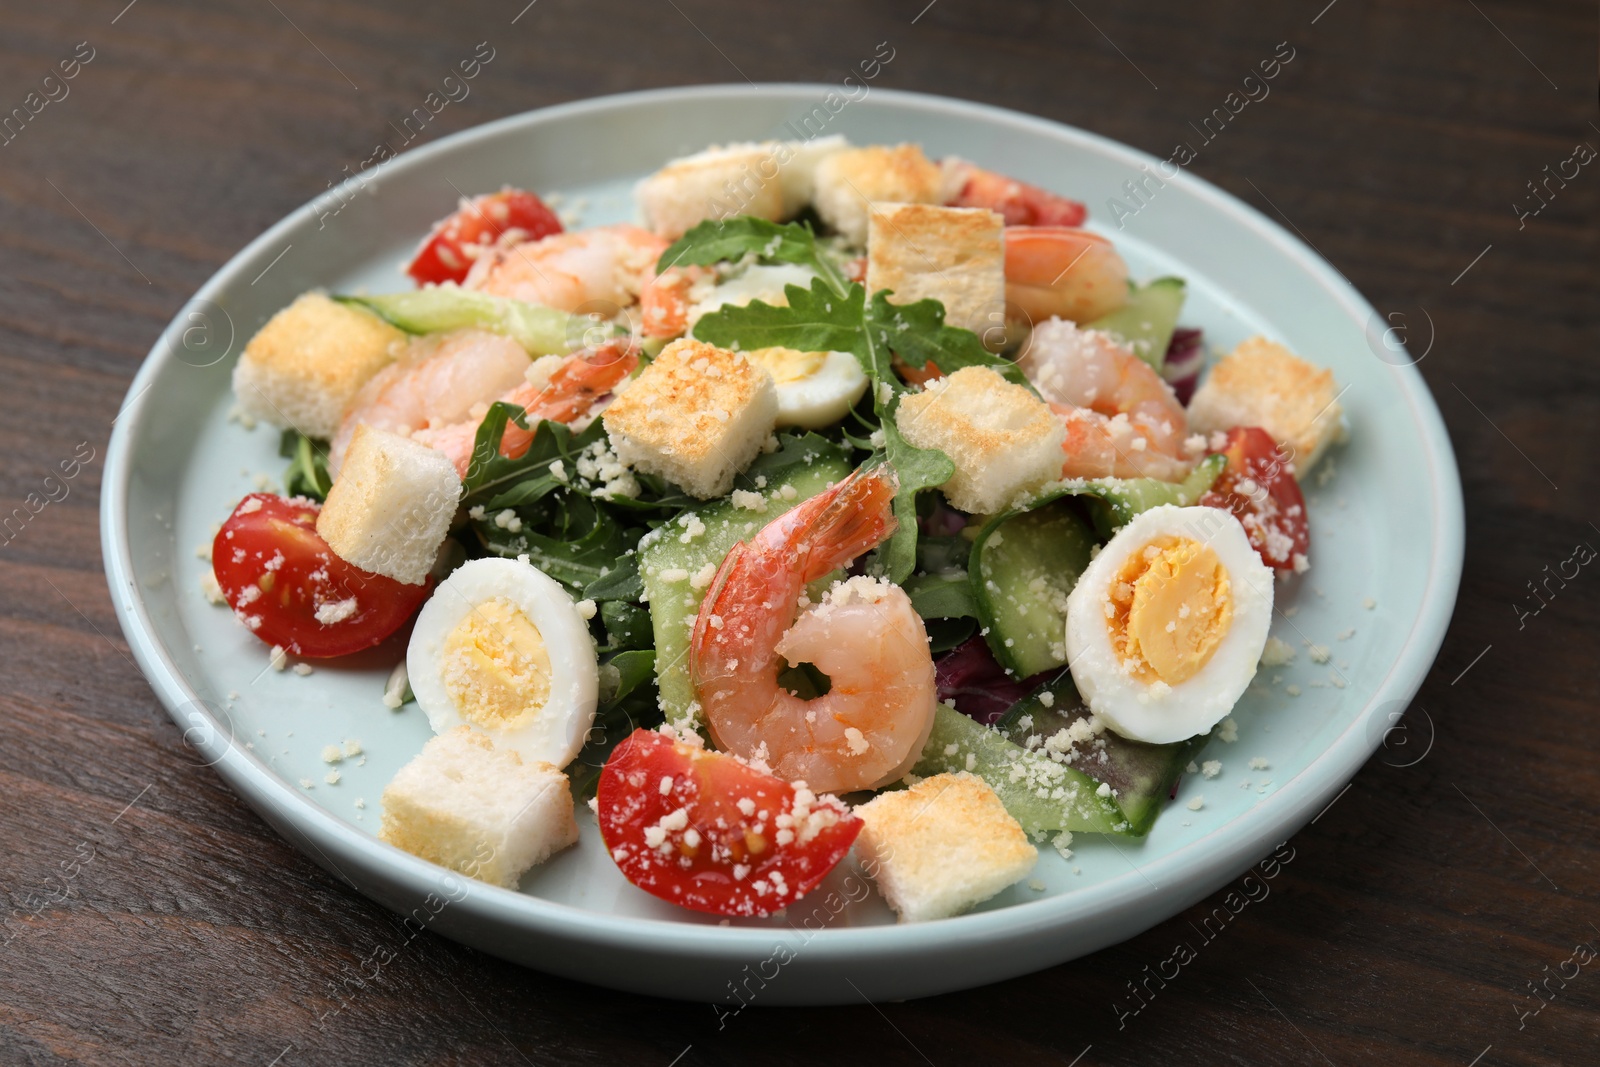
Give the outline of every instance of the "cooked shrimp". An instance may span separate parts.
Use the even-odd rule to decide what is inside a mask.
[[[475,409],[523,383],[531,358],[517,342],[505,336],[478,330],[464,330],[412,340],[406,355],[371,379],[352,400],[330,445],[329,470],[336,477],[345,450],[358,425],[364,424],[404,435],[432,426],[450,425],[467,419]]]
[[[896,487],[893,477],[880,470],[858,473],[788,512],[727,554],[697,615],[689,656],[690,673],[713,740],[724,749],[744,757],[764,759],[780,778],[805,782],[817,792],[874,788],[902,776],[916,761],[931,730],[936,700],[934,669],[925,629],[903,589],[862,576],[835,586],[822,601],[795,614],[806,585],[844,565],[886,538],[895,528],[890,506]],[[808,701],[784,689],[777,679],[782,663],[814,665],[830,678],[829,692]]]
[[[1119,308],[1127,302],[1127,266],[1108,240],[1087,231],[1059,226],[1007,226],[1004,237],[1007,316],[1021,316],[1034,323],[1054,316],[1080,323],[1091,321]]]
[[[522,407],[532,429],[525,430],[509,421],[502,432],[499,452],[512,460],[526,454],[540,420],[569,423],[590,412],[597,402],[627,377],[638,364],[638,353],[617,342],[594,349],[588,349],[565,358],[549,375],[547,382],[534,377],[496,399]],[[471,465],[478,427],[482,416],[443,426],[418,430],[412,438],[447,455],[464,479]]]
[[[1080,226],[1088,214],[1083,203],[979,167],[966,161],[951,159],[945,161],[946,169],[960,185],[959,191],[950,202],[950,206],[986,208],[1001,214],[1007,226]]]
[[[1188,432],[1186,413],[1158,372],[1103,332],[1081,330],[1072,323],[1053,318],[1037,325],[1017,362],[1024,373],[1067,424],[1063,477],[1150,477],[1180,481],[1193,466],[1185,445]]]
[[[598,312],[608,317],[635,303],[642,289],[653,279],[655,263],[669,243],[639,227],[621,224],[551,235],[533,243],[504,239],[478,257],[463,286],[481,291],[575,313]]]
[[[671,267],[657,275],[652,268],[640,292],[640,331],[643,336],[651,338],[673,338],[683,335],[689,327],[688,317],[691,304],[689,293],[694,284],[708,274],[705,268],[694,266]]]

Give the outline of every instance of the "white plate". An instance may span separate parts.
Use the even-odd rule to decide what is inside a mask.
[[[394,713],[379,702],[384,676],[403,651],[394,645],[306,676],[268,670],[265,648],[199,593],[205,564],[195,552],[260,474],[281,477],[275,431],[230,423],[229,369],[248,336],[305,288],[393,290],[407,287],[398,264],[459,195],[516,185],[584,201],[584,225],[630,218],[629,184],[670,157],[721,141],[842,133],[856,142],[920,142],[932,157],[954,153],[1088,202],[1100,227],[1112,218],[1105,202],[1155,159],[1091,134],[1005,110],[881,89],[831,115],[826,85],[696,87],[606,97],[505,119],[416,150],[286,218],[236,256],[203,287],[160,339],[136,377],[111,442],[101,519],[107,574],[123,630],[155,690],[203,761],[313,860],[367,895],[445,935],[536,968],[622,989],[701,1001],[756,996],[760,1003],[821,1003],[931,995],[1023,974],[1126,939],[1203,898],[1262,858],[1326,805],[1375,750],[1433,662],[1454,605],[1463,552],[1462,508],[1457,470],[1438,412],[1419,374],[1381,343],[1381,321],[1357,293],[1314,253],[1251,208],[1186,173],[1170,179],[1114,236],[1137,278],[1175,272],[1191,286],[1183,322],[1204,327],[1209,344],[1224,349],[1259,331],[1336,372],[1353,442],[1333,453],[1336,476],[1310,484],[1314,570],[1281,590],[1274,632],[1302,651],[1292,667],[1267,672],[1236,709],[1240,740],[1207,751],[1226,768],[1214,781],[1191,775],[1145,841],[1078,839],[1070,862],[1046,846],[1034,877],[967,916],[919,925],[898,925],[857,874],[844,869],[782,917],[724,925],[655,900],[625,882],[605,854],[587,810],[580,845],[529,875],[519,893],[463,881],[375,839],[382,786],[430,735],[416,706]],[[366,756],[339,764],[339,784],[325,782],[324,746],[357,738]],[[1312,664],[1302,641],[1328,646],[1332,662]]]

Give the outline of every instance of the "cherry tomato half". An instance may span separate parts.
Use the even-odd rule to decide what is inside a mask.
[[[479,196],[463,204],[455,213],[436,223],[406,271],[418,284],[460,282],[465,279],[474,261],[473,250],[493,244],[502,234],[513,229],[523,231],[530,242],[564,231],[562,225],[553,211],[536,195],[525,191],[507,188],[499,192]]]
[[[1293,568],[1295,556],[1305,557],[1309,550],[1309,525],[1304,499],[1292,471],[1292,454],[1280,447],[1266,431],[1256,427],[1236,427],[1228,432],[1222,452],[1227,458],[1227,466],[1212,487],[1197,503],[1231,511],[1244,527],[1253,546],[1268,566],[1280,569]]]
[[[681,742],[654,731],[639,729],[617,746],[603,769],[598,788],[598,818],[601,834],[614,861],[631,883],[660,898],[694,910],[722,915],[760,916],[788,906],[814,888],[848,852],[863,822],[833,797],[821,797],[755,768],[734,757]]]
[[[377,644],[406,624],[429,593],[429,584],[408,585],[360,569],[338,557],[315,530],[320,506],[303,498],[291,499],[257,492],[246,497],[220,529],[213,543],[213,570],[228,603],[242,623],[262,641],[303,657],[322,658],[348,654]]]

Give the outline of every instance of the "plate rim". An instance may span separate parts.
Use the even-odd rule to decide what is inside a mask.
[[[821,929],[806,940],[807,956],[825,963],[871,953],[916,952],[941,943],[1016,941],[1126,908],[1160,914],[1144,930],[1182,909],[1165,906],[1186,895],[1175,886],[1215,888],[1303,827],[1357,773],[1383,741],[1371,728],[1374,712],[1399,700],[1409,704],[1437,658],[1454,611],[1464,558],[1464,508],[1459,469],[1437,404],[1415,364],[1396,366],[1386,361],[1423,443],[1433,509],[1429,570],[1421,601],[1392,666],[1341,734],[1303,768],[1248,811],[1122,877],[1055,896],[925,923]],[[160,642],[134,573],[126,508],[142,399],[173,354],[169,340],[185,309],[245,279],[249,264],[296,224],[315,198],[297,207],[227,260],[182,306],[156,339],[136,372],[113,425],[101,492],[101,548],[114,608],[135,660],[172,720],[187,733],[197,725],[179,709],[206,706]],[[418,897],[438,889],[443,869],[389,845],[318,806],[239,745],[217,741],[227,733],[207,709],[207,736],[194,745],[234,791],[303,852],[369,898],[375,895],[352,880],[327,852]],[[716,926],[676,919],[608,914],[471,881],[458,906],[471,918],[549,937],[661,955],[730,962],[768,951],[784,928]],[[491,120],[403,153],[385,167],[398,175],[486,138],[564,118],[664,102],[691,103],[748,96],[813,101],[836,88],[824,83],[787,82],[752,85],[725,83],[646,89],[575,100]],[[1172,179],[1297,262],[1353,322],[1370,323],[1378,313],[1321,254],[1249,204],[1186,169]],[[902,107],[970,117],[1084,145],[1137,167],[1161,162],[1149,153],[1088,130],[1003,107],[915,91],[881,88],[870,92]],[[353,177],[335,190],[346,193],[361,179]]]

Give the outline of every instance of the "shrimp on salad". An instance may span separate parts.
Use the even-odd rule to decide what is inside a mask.
[[[1160,374],[1104,332],[1082,330],[1072,323],[1053,318],[1036,326],[1017,364],[1068,427],[1062,477],[1148,477],[1180,481],[1194,465],[1185,443],[1189,436],[1186,412]]]
[[[859,472],[780,517],[727,554],[700,607],[690,647],[690,670],[712,739],[720,748],[748,758],[765,760],[780,778],[804,781],[817,792],[875,788],[904,775],[915,762],[931,730],[936,702],[934,667],[923,624],[901,587],[860,576],[835,586],[819,604],[802,599],[807,584],[833,572],[889,536],[895,525],[890,508],[897,484],[891,474],[876,470]],[[830,678],[829,691],[809,701],[785,689],[777,678],[782,664],[812,664]]]
[[[329,470],[336,477],[356,428],[362,424],[411,437],[444,453],[464,477],[470,463],[477,427],[489,404],[498,400],[523,407],[534,424],[541,419],[567,423],[587,414],[637,366],[637,354],[614,343],[565,357],[545,357],[558,365],[543,375],[515,340],[485,331],[462,330],[435,342],[416,342],[414,355],[383,370],[355,397],[330,445]],[[502,451],[514,459],[525,452],[533,434],[511,423],[502,440]]]

